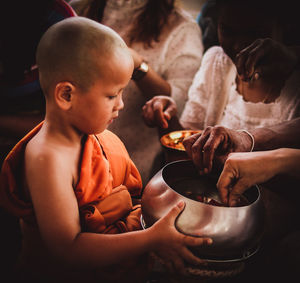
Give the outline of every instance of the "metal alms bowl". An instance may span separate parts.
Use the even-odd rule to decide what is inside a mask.
[[[144,228],[149,227],[162,217],[168,213],[173,206],[177,204],[180,200],[184,200],[186,205],[183,211],[177,218],[175,222],[176,228],[181,232],[188,235],[199,235],[213,238],[213,244],[209,246],[200,246],[192,249],[195,254],[201,258],[214,262],[232,262],[244,260],[256,253],[259,247],[260,240],[263,234],[264,226],[264,208],[259,186],[253,186],[246,191],[243,196],[244,202],[241,206],[233,207],[218,206],[191,199],[190,194],[199,195],[205,198],[220,202],[216,184],[218,179],[218,175],[199,175],[192,161],[188,160],[179,160],[167,164],[153,176],[144,189],[142,197],[142,215],[141,220]]]

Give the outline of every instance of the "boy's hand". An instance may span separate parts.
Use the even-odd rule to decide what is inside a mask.
[[[189,236],[183,234],[178,231],[175,226],[175,221],[178,216],[183,210],[185,205],[183,201],[181,201],[175,206],[171,209],[169,213],[154,224],[150,229],[153,229],[154,245],[154,251],[163,261],[167,268],[171,272],[177,271],[180,273],[185,273],[185,262],[195,265],[202,264],[205,262],[194,255],[188,248],[188,246],[193,246],[208,245],[212,243],[212,239],[208,238],[204,238]]]
[[[175,101],[171,98],[172,97],[162,95],[160,96],[156,96],[154,97],[145,104],[142,109],[143,109],[143,118],[147,126],[152,127],[158,127],[166,129],[169,125],[168,122],[171,118],[177,114],[177,109]]]

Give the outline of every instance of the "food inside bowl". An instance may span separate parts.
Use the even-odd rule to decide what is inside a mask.
[[[170,148],[182,151],[185,151],[185,149],[182,142],[185,138],[190,136],[201,132],[200,130],[196,131],[197,130],[184,130],[180,131],[174,131],[167,134],[161,137],[161,141],[162,145],[167,147]]]
[[[218,200],[215,199],[204,195],[203,193],[196,193],[192,191],[186,190],[188,191],[183,192],[183,195],[188,198],[193,200],[201,202],[207,204],[211,205],[216,206],[224,207],[225,205]],[[244,206],[249,205],[249,202],[245,196],[240,196],[240,197],[236,206]]]
[[[223,207],[227,206],[222,203],[220,198],[218,190],[216,186],[216,179],[211,177],[206,176],[206,178],[201,177],[197,176],[184,177],[184,178],[176,176],[171,178],[172,179],[167,181],[171,188],[172,188],[179,193],[184,196],[190,199],[207,204],[215,206]],[[249,205],[250,203],[246,196],[241,195],[237,202],[236,206],[240,207]]]
[[[194,200],[208,204],[210,204],[216,206],[225,206],[222,203],[212,198],[206,196],[202,194],[195,193],[191,191],[186,191],[182,194],[185,196],[190,199]]]

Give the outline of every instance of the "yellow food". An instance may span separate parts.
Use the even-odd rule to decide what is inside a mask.
[[[185,151],[185,149],[182,142],[185,138],[197,133],[201,132],[199,131],[185,130],[187,131],[178,131],[172,132],[163,136],[161,139],[161,142],[164,146],[182,151]]]

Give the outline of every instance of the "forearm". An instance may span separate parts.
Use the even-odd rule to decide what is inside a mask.
[[[300,178],[300,151],[299,149],[285,148],[282,148],[274,150],[275,161],[278,160],[277,173],[280,174],[286,174],[295,177]]]
[[[166,81],[159,75],[149,66],[149,69],[146,75],[141,79],[135,82],[138,87],[148,100],[152,98],[156,95],[165,95],[170,96],[171,94],[171,87],[167,81]]]
[[[21,138],[22,137],[32,129],[39,123],[43,120],[44,116],[41,114],[21,114],[17,115],[1,115],[0,118],[0,130],[1,136],[12,137],[17,137]]]
[[[298,118],[293,120],[269,127],[259,128],[250,131],[254,137],[255,142],[254,149],[255,151],[268,150],[284,147],[296,148],[300,148],[300,118]]]
[[[154,241],[153,235],[151,233],[151,229],[146,229],[148,230],[136,231],[127,233],[117,234],[81,233],[78,236],[70,245],[65,245],[64,250],[61,250],[57,257],[68,262],[72,266],[77,266],[81,268],[97,268],[114,264],[137,257],[148,252],[153,249]]]

